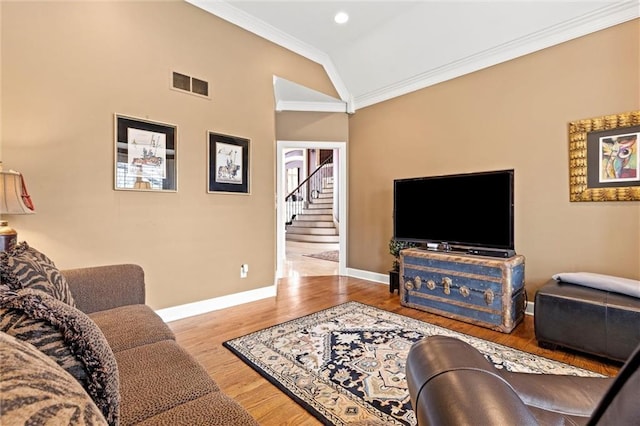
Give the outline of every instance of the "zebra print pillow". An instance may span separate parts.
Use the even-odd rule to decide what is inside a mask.
[[[0,375],[1,379],[0,384],[0,424],[13,425],[23,424],[28,425],[61,424],[79,426],[89,425],[106,426],[107,422],[95,404],[76,380],[54,362],[31,345],[27,344],[4,333],[0,333]]]
[[[32,288],[40,290],[70,305],[76,307],[75,302],[69,288],[67,281],[54,264],[47,256],[35,249],[29,246],[27,242],[19,242],[10,252],[0,252],[0,282],[15,290],[22,288]]]
[[[119,384],[118,371],[115,357],[104,336],[96,324],[84,313],[38,290],[30,289],[21,289],[17,291],[10,290],[0,293],[0,331],[8,334],[33,345],[67,371],[81,384],[100,410],[109,424],[116,424],[119,417]]]

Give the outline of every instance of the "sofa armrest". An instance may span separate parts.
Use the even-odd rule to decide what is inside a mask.
[[[145,292],[144,271],[140,266],[132,264],[121,264],[61,270],[61,272],[67,281],[71,292],[75,300],[77,308],[86,313],[90,313],[110,309],[121,306],[145,303]]]
[[[486,360],[483,355],[461,340],[449,337],[436,335],[423,339],[412,346],[407,357],[406,374],[411,403],[419,425],[464,425],[469,424],[514,425],[537,424],[535,416],[520,398],[506,380],[497,373],[493,365]]]

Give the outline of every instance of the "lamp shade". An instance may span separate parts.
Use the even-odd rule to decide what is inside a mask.
[[[35,213],[35,209],[26,188],[22,175],[18,172],[11,170],[8,171],[0,170],[0,214],[31,214]]]

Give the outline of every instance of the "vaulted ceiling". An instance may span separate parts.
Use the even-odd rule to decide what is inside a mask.
[[[630,20],[640,17],[640,0],[492,0],[352,1],[270,0],[256,1],[234,0],[185,0],[215,15],[323,65],[341,100],[336,100],[285,80],[274,78],[278,110],[323,110],[352,112],[361,108],[487,67]],[[334,23],[334,15],[340,11],[348,12],[350,19],[344,24]]]

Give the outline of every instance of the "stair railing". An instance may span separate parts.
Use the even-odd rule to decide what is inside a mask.
[[[320,164],[316,170],[305,179],[293,190],[285,197],[285,212],[286,224],[290,225],[297,215],[302,213],[304,209],[308,208],[313,199],[317,199],[323,188],[323,184],[327,178],[333,177],[333,156],[331,155]]]

